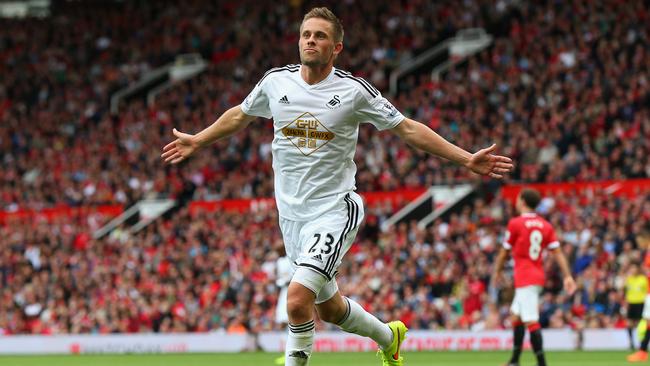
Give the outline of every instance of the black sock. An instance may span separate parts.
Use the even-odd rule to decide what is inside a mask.
[[[635,349],[633,339],[633,329],[632,327],[628,327],[627,330],[629,338],[629,342],[630,350],[634,350]]]
[[[520,357],[522,349],[525,332],[525,327],[522,323],[518,325],[514,326],[513,331],[514,334],[513,339],[513,350],[511,358],[509,362],[511,364],[518,364]]]
[[[540,328],[530,332],[530,339],[532,347],[538,362],[538,366],[546,366],[545,358],[543,348],[543,344],[541,330]]]
[[[643,339],[640,346],[640,350],[645,351],[647,352],[648,348],[648,344],[650,341],[650,329],[646,329],[646,331]]]

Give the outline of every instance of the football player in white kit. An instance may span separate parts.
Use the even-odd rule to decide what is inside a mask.
[[[322,320],[336,324],[345,331],[369,337],[379,345],[383,365],[403,365],[399,350],[407,330],[401,321],[383,323],[350,298],[344,297],[339,293],[335,278],[341,260],[353,242],[364,216],[361,197],[354,192],[356,167],[353,161],[360,123],[369,121],[379,130],[390,130],[414,147],[466,167],[475,173],[500,178],[513,168],[510,158],[493,154],[495,145],[472,154],[450,143],[423,124],[405,117],[369,83],[333,66],[335,59],[343,49],[343,28],[338,18],[327,8],[315,8],[306,14],[300,27],[299,48],[301,63],[272,69],[265,74],[242,103],[228,110],[211,125],[194,135],[174,130],[175,140],[164,146],[162,157],[168,163],[179,163],[199,149],[242,130],[258,117],[273,118],[274,136],[272,147],[275,194],[286,251],[294,270],[288,290],[289,329],[285,353],[287,366],[307,365],[312,352],[314,333],[314,306]]]

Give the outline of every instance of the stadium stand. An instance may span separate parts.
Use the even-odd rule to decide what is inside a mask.
[[[0,20],[0,203],[5,212],[56,207],[93,207],[106,204],[129,205],[143,198],[170,197],[203,200],[272,197],[269,121],[259,120],[256,126],[177,167],[164,167],[158,158],[172,127],[195,132],[232,104],[239,103],[268,67],[297,62],[295,29],[309,2],[284,5],[250,1],[209,3],[158,1],[108,3],[92,8],[75,3],[59,2],[48,19]],[[519,8],[500,1],[377,2],[339,10],[346,28],[346,49],[338,65],[370,81],[385,93],[390,69],[466,27],[486,27],[497,34],[495,45],[449,70],[439,81],[414,76],[393,100],[399,109],[467,149],[476,149],[493,140],[518,163],[511,182],[569,182],[650,178],[650,71],[648,15],[641,2],[523,3]],[[252,213],[209,213],[182,208],[133,236],[120,229],[99,240],[90,235],[110,218],[98,213],[50,219],[14,218],[0,222],[0,334],[195,332],[222,329],[233,332],[279,329],[272,321],[277,293],[274,283],[275,246],[281,241],[273,208]],[[406,222],[383,232],[378,227],[394,209],[374,205],[339,275],[341,289],[384,319],[401,318],[412,329],[498,329],[507,326],[507,290],[499,294],[500,302],[491,302],[487,287],[493,256],[514,208],[498,193],[480,199],[423,230]],[[613,196],[604,191],[550,194],[541,212],[556,226],[581,288],[571,299],[559,292],[559,279],[550,275],[544,297],[541,322],[546,328],[624,327],[622,285],[630,261],[642,261],[650,219],[650,193],[646,189],[630,198]],[[356,157],[358,190],[365,192],[480,181],[453,166],[411,150],[389,134],[378,134],[363,126]],[[184,52],[198,52],[211,62],[207,72],[160,95],[152,107],[134,99],[114,116],[107,112],[110,94],[136,80],[144,72],[168,62]],[[334,12],[345,4],[332,2]]]

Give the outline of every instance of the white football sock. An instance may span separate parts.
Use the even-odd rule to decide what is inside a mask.
[[[289,324],[288,328],[288,336],[285,351],[285,366],[303,366],[308,365],[310,356],[312,352],[313,341],[315,332],[314,320],[310,320],[309,322],[297,325]]]
[[[346,314],[338,324],[344,331],[372,338],[383,350],[391,345],[393,335],[391,330],[388,326],[373,315],[364,310],[363,307],[353,300],[346,297],[342,297],[346,300],[348,306],[348,310]]]

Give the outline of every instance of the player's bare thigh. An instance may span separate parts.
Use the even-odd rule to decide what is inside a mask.
[[[313,291],[298,282],[293,281],[289,284],[287,296],[287,309],[289,320],[291,324],[301,324],[309,321],[313,319],[313,306],[316,297]]]

